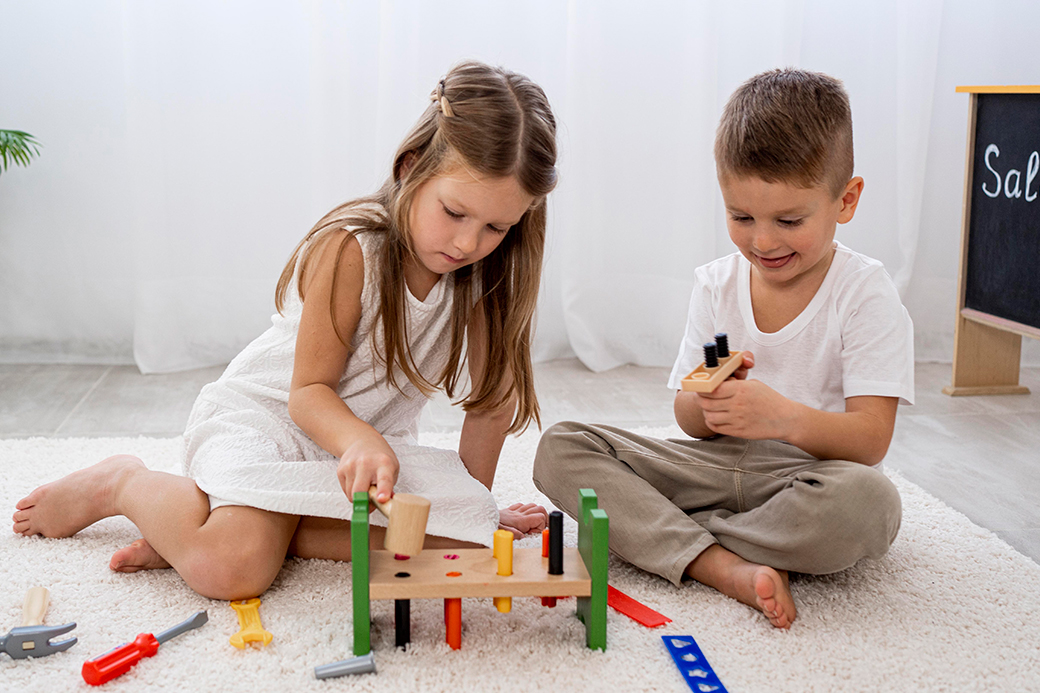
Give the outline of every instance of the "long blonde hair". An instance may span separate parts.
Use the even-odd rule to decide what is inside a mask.
[[[470,60],[454,66],[433,92],[431,103],[396,151],[391,176],[374,195],[349,201],[326,214],[299,243],[282,272],[276,290],[276,307],[281,312],[298,263],[297,291],[302,300],[304,271],[324,237],[347,228],[337,252],[337,266],[349,238],[356,233],[374,232],[386,235],[377,259],[380,296],[378,319],[382,326],[384,352],[379,354],[391,384],[399,389],[395,368],[426,396],[441,388],[453,399],[459,386],[466,360],[464,350],[473,304],[482,297],[487,332],[483,373],[461,402],[465,411],[495,411],[515,396],[518,405],[508,433],[523,431],[532,421],[540,425],[540,412],[534,389],[531,350],[533,319],[539,289],[546,225],[546,195],[556,186],[556,123],[543,90],[525,76]],[[455,270],[449,358],[442,372],[431,379],[420,373],[410,351],[406,319],[404,261],[414,255],[408,219],[413,197],[421,185],[459,162],[476,173],[493,177],[513,176],[535,202],[491,254],[474,264]],[[341,341],[349,347],[336,322],[336,283],[334,278],[330,306],[334,328]],[[509,390],[499,387],[504,377],[512,377]],[[483,293],[474,297],[475,284]]]

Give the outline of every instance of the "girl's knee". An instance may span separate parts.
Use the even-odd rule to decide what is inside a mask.
[[[282,564],[282,560],[275,560],[261,550],[251,553],[233,548],[229,550],[202,550],[195,553],[185,566],[177,566],[179,574],[194,591],[207,598],[223,600],[238,600],[256,597],[268,589],[273,582]]]

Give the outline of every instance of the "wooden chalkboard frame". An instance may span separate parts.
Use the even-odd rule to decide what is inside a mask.
[[[1029,389],[1019,384],[1022,336],[1040,339],[1040,329],[965,307],[967,270],[976,136],[976,120],[979,94],[1040,94],[1040,85],[1019,85],[1014,86],[961,86],[956,88],[957,92],[970,94],[966,161],[962,219],[961,250],[953,364],[951,385],[943,388],[943,392],[951,396],[998,394],[1029,394]]]

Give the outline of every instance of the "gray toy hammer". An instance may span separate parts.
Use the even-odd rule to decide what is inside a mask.
[[[35,587],[28,590],[23,607],[23,623],[21,627],[14,628],[5,636],[0,636],[0,651],[5,652],[13,658],[42,657],[66,650],[76,644],[78,638],[74,637],[52,644],[49,639],[68,632],[76,627],[76,622],[58,626],[42,626],[43,617],[49,604],[49,591],[42,587]]]

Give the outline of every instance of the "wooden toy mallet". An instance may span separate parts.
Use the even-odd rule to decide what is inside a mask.
[[[430,507],[430,501],[420,496],[403,493],[396,494],[388,501],[384,503],[376,500],[377,488],[373,485],[369,490],[369,497],[383,515],[387,517],[388,521],[384,544],[386,550],[405,558],[416,556],[422,551]]]

